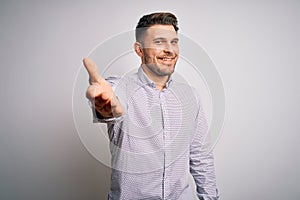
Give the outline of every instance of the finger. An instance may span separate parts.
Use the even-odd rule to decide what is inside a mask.
[[[108,107],[109,106],[110,108],[111,104],[111,101],[106,99],[103,99],[102,95],[97,96],[94,100],[95,104],[95,105],[99,107],[100,108]]]
[[[111,102],[111,106],[114,108],[117,107],[120,103],[118,97],[114,95],[112,98]]]
[[[106,103],[99,105],[101,104],[95,105],[94,106],[102,115],[105,114],[111,113],[112,111],[111,107],[110,102],[106,102]]]
[[[102,115],[100,116],[107,117],[112,117],[113,115],[111,111],[111,109],[107,109],[105,106],[105,108],[95,107],[95,109]]]
[[[102,78],[99,74],[97,65],[96,64],[94,61],[88,58],[84,58],[83,61],[83,63],[88,72],[90,78],[90,82],[96,82],[100,79]]]
[[[101,92],[99,86],[95,85],[90,85],[87,90],[86,93],[86,97],[91,100],[95,99]]]
[[[111,94],[107,92],[103,92],[102,94],[101,92],[101,99],[103,99],[105,101],[111,101],[112,99],[112,94]]]
[[[113,114],[115,117],[119,117],[119,116],[123,115],[124,111],[123,107],[120,102],[117,96],[114,96],[111,102],[111,106],[112,108]]]

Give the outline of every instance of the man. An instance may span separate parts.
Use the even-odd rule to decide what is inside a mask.
[[[204,148],[206,144],[207,125],[201,104],[199,96],[195,90],[186,84],[174,81],[171,76],[174,71],[179,55],[177,18],[171,13],[153,13],[144,16],[140,19],[136,28],[136,41],[134,45],[135,52],[141,59],[141,65],[137,73],[122,77],[111,77],[105,80],[98,73],[96,64],[86,57],[83,61],[90,77],[90,85],[87,91],[87,98],[91,101],[94,112],[94,121],[107,123],[112,159],[112,167],[111,184],[109,199],[179,199],[183,200],[194,199],[188,182],[189,173],[193,175],[197,188],[197,195],[199,199],[218,199],[212,152]]]

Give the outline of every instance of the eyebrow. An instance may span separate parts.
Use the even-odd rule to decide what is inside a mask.
[[[158,38],[154,38],[153,41],[160,40],[168,40],[166,38],[160,37]],[[179,38],[173,38],[172,41],[175,41],[173,40],[178,41],[179,41]]]

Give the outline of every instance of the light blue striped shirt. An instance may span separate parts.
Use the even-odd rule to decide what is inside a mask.
[[[106,79],[111,85],[126,111],[122,117],[105,119],[101,117],[98,113],[94,111],[94,122],[103,122],[107,123],[109,137],[111,142],[110,149],[112,156],[111,165],[112,163],[111,185],[108,199],[117,200],[136,200],[140,199],[155,200],[161,199],[166,200],[186,200],[193,199],[193,192],[189,184],[189,172],[193,176],[197,189],[197,195],[200,200],[214,200],[218,199],[218,193],[216,185],[216,181],[213,156],[212,152],[206,149],[206,136],[208,127],[200,100],[199,96],[196,91],[186,84],[177,82],[170,78],[165,88],[161,91],[157,89],[154,82],[149,79],[140,67],[137,73],[122,77],[111,77]]]

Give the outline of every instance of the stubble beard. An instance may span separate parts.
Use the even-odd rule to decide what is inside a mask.
[[[176,62],[173,67],[169,66],[163,66],[161,67],[155,64],[145,64],[150,71],[157,76],[169,76],[174,73],[175,69]]]
[[[157,76],[169,76],[173,74],[175,70],[175,65],[176,67],[177,59],[175,62],[173,66],[168,66],[161,64],[149,63],[147,58],[145,58],[145,64],[148,69],[154,74]]]

